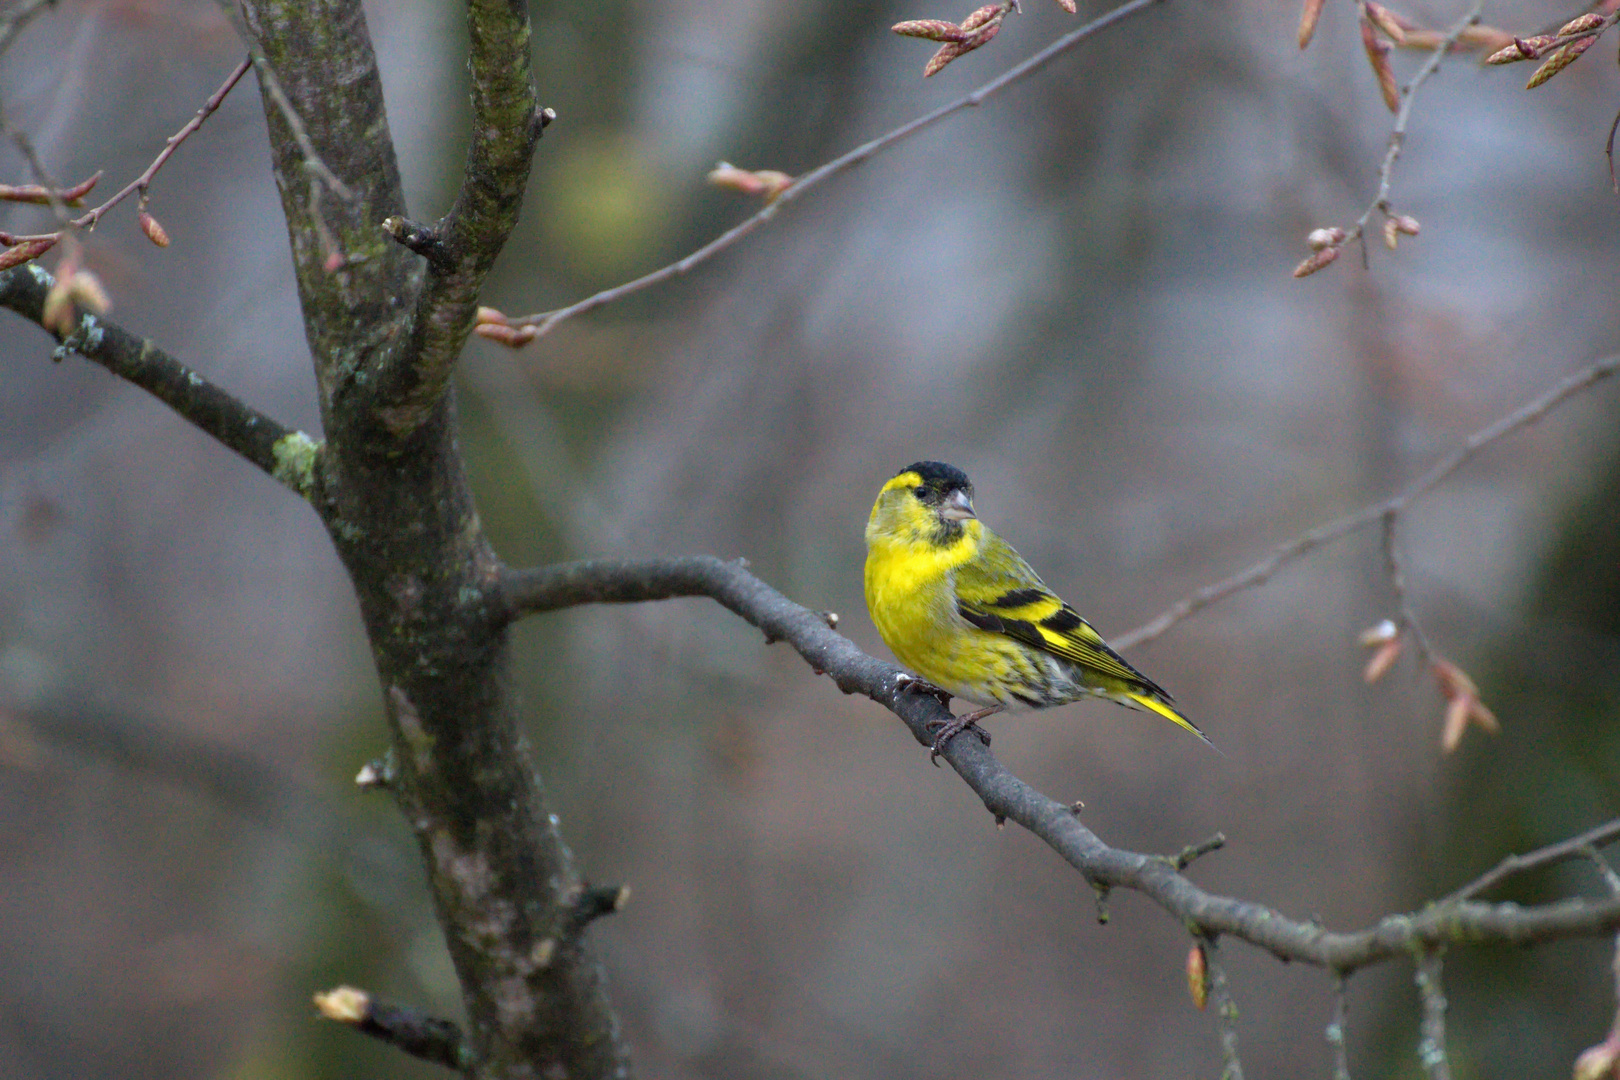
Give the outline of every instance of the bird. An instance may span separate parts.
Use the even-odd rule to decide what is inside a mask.
[[[1045,709],[1094,695],[1157,714],[1214,746],[1205,734],[1180,711],[1168,693],[1122,658],[1076,610],[1050,590],[1016,550],[979,520],[973,506],[974,487],[961,469],[941,462],[920,461],[903,469],[881,486],[866,527],[865,600],[878,632],[900,662],[917,674],[902,676],[902,688],[936,695],[945,706],[953,696],[982,707],[947,721],[935,721],[931,760],[960,732],[971,729],[988,745],[978,721],[1009,708]]]

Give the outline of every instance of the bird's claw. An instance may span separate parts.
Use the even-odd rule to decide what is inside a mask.
[[[974,713],[961,716],[948,721],[931,720],[925,724],[925,730],[939,728],[930,747],[930,762],[938,768],[938,759],[949,741],[964,731],[970,731],[977,736],[983,745],[987,747],[991,744],[991,735],[976,723],[977,717]]]
[[[952,696],[945,690],[916,676],[902,672],[896,676],[896,690],[902,693],[911,692],[929,695],[935,697],[941,705],[948,708]]]

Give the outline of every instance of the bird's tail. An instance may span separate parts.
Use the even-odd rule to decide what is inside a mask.
[[[1127,692],[1126,697],[1132,702],[1171,721],[1180,727],[1195,735],[1214,749],[1214,744],[1201,730],[1166,701],[1154,695],[1136,692]]]

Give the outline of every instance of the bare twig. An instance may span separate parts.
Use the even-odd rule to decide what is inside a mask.
[[[1130,0],[1070,33],[961,98],[914,119],[798,177],[773,200],[756,213],[678,261],[629,282],[598,292],[566,307],[510,320],[511,326],[535,325],[540,337],[565,320],[613,302],[686,273],[713,258],[771,220],[784,207],[838,175],[964,109],[975,106],[1028,77],[1099,32],[1163,0]]]
[[[1386,569],[1396,603],[1398,631],[1408,634],[1416,647],[1419,657],[1425,665],[1431,662],[1433,654],[1429,641],[1417,618],[1408,594],[1402,556],[1399,545],[1398,528],[1399,510],[1389,509],[1382,515],[1383,531],[1382,544]]]
[[[1332,1050],[1333,1058],[1333,1080],[1351,1080],[1348,1067],[1346,1030],[1348,1017],[1347,991],[1348,977],[1342,972],[1335,976],[1333,1005],[1331,1019],[1325,1031],[1325,1037]]]
[[[1460,446],[1421,474],[1394,496],[1322,525],[1277,546],[1257,563],[1192,593],[1143,626],[1110,639],[1116,648],[1124,649],[1153,640],[1183,620],[1215,602],[1264,583],[1284,567],[1323,546],[1393,514],[1404,513],[1409,506],[1494,442],[1540,419],[1568,399],[1614,374],[1620,367],[1620,354],[1601,359],[1563,378],[1545,393],[1472,434]]]
[[[1492,869],[1446,897],[1443,902],[1470,899],[1485,892],[1511,877],[1530,870],[1580,857],[1590,857],[1590,853],[1620,838],[1620,817],[1566,840],[1549,845],[1524,855],[1512,854],[1506,857]]]
[[[1360,240],[1364,266],[1367,260],[1366,226],[1375,213],[1389,213],[1394,166],[1402,151],[1417,91],[1437,70],[1443,57],[1454,47],[1465,31],[1479,21],[1484,0],[1472,0],[1469,8],[1447,32],[1407,84],[1401,89],[1401,105],[1392,128],[1385,155],[1379,170],[1379,185],[1374,199],[1348,231],[1347,241]]]
[[[1221,1080],[1243,1080],[1243,1072],[1238,1051],[1237,1024],[1239,1013],[1218,955],[1218,943],[1214,935],[1204,938],[1210,1001],[1213,1006],[1221,1045],[1223,1064]]]
[[[1233,935],[1278,956],[1327,968],[1341,975],[1382,961],[1409,956],[1418,948],[1487,940],[1525,944],[1559,938],[1609,933],[1620,928],[1620,896],[1600,900],[1576,899],[1529,907],[1447,899],[1414,913],[1386,917],[1370,928],[1350,933],[1329,932],[1314,922],[1298,922],[1262,905],[1205,892],[1162,857],[1112,848],[1081,824],[1071,806],[1045,796],[1007,771],[978,740],[958,739],[948,744],[942,753],[992,813],[1024,826],[1071,864],[1100,895],[1121,887],[1140,892],[1180,919],[1195,935]],[[897,714],[924,747],[934,741],[930,726],[948,720],[948,710],[931,695],[908,692],[901,669],[870,656],[828,626],[822,614],[791,601],[735,563],[708,556],[637,561],[602,560],[500,572],[491,601],[505,619],[582,604],[639,602],[685,596],[708,596],[761,630],[768,640],[788,641],[814,671],[827,674],[844,693],[862,693]]]
[[[354,198],[352,190],[330,169],[316,149],[300,116],[288,98],[263,51],[251,35],[243,34],[250,47],[249,60],[258,73],[261,85],[280,113],[301,153],[305,168],[331,191],[347,202]]]
[[[1431,1080],[1450,1080],[1449,1060],[1446,1045],[1445,1017],[1447,1006],[1442,980],[1443,965],[1440,951],[1436,949],[1424,949],[1417,961],[1415,979],[1419,991],[1422,1017],[1418,1047],[1418,1056],[1426,1076]]]

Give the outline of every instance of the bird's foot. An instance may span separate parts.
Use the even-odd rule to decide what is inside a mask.
[[[935,697],[943,707],[948,708],[952,697],[947,691],[914,675],[902,672],[896,676],[896,690],[901,693],[910,692],[928,695]]]
[[[983,745],[988,747],[991,742],[990,734],[977,725],[977,721],[1002,710],[1004,706],[998,704],[980,709],[954,718],[948,722],[942,721],[931,721],[925,726],[930,730],[938,728],[930,748],[930,761],[938,768],[938,758],[950,740],[964,731],[970,731],[977,736]]]

